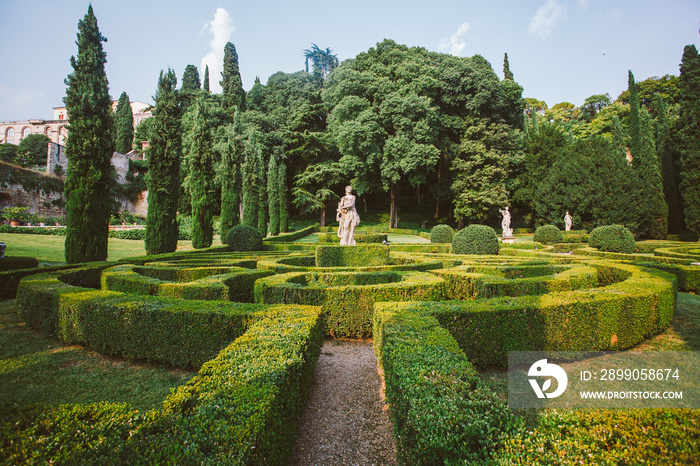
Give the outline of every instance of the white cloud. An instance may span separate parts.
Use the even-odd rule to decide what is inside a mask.
[[[577,0],[576,3],[579,8],[584,11],[588,10],[589,0]]]
[[[529,32],[533,34],[538,34],[543,40],[551,33],[551,29],[562,19],[565,7],[559,4],[557,0],[548,0],[546,4],[539,8],[535,15],[531,18],[529,26]]]
[[[457,32],[450,37],[449,38],[445,38],[440,41],[439,48],[442,51],[448,51],[451,55],[459,56],[464,48],[466,47],[466,43],[460,38],[469,30],[470,26],[466,21],[458,28]]]
[[[2,116],[0,121],[4,121],[8,119],[17,120],[21,120],[39,117],[45,113],[45,108],[38,112],[38,109],[42,106],[36,104],[43,104],[47,96],[44,92],[26,88],[20,89],[14,89],[4,84],[0,83],[0,105]]]
[[[219,84],[223,67],[223,57],[225,44],[230,41],[231,36],[235,30],[232,18],[225,8],[219,7],[216,11],[213,19],[205,28],[205,32],[209,33],[212,37],[210,41],[210,51],[201,59],[200,75],[203,81],[205,68],[208,64],[209,70],[210,86],[212,94],[221,92],[221,87]]]

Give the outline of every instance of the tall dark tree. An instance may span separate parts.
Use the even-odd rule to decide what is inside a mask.
[[[258,176],[260,181],[258,192],[258,217],[257,228],[265,237],[268,232],[268,200],[267,182],[266,180],[267,176],[265,163],[265,159],[262,148],[257,152],[259,172]]]
[[[287,232],[289,227],[289,206],[287,182],[287,167],[285,157],[281,157],[279,162],[278,173],[278,185],[279,193],[278,197],[280,202],[280,232]]]
[[[222,242],[226,243],[226,237],[229,230],[240,223],[240,212],[241,166],[243,161],[244,151],[242,140],[243,127],[241,119],[241,112],[237,109],[234,115],[234,122],[226,128],[226,132],[221,149],[221,163],[219,169],[219,174],[221,186],[221,202],[220,235]]]
[[[272,236],[277,236],[280,232],[280,205],[278,180],[279,174],[277,159],[276,155],[274,153],[270,158],[268,165],[267,178],[267,195],[269,218],[269,231]]]
[[[116,150],[120,153],[125,154],[131,151],[133,146],[134,134],[133,114],[129,98],[129,97],[125,91],[121,95],[116,108]]]
[[[198,70],[196,66],[189,64],[188,63],[183,74],[181,89],[181,92],[192,92],[200,90],[201,86],[201,83]]]
[[[111,206],[110,185],[115,174],[110,161],[115,148],[113,136],[114,122],[111,113],[111,101],[105,69],[106,55],[101,44],[107,40],[101,35],[91,4],[84,19],[79,21],[77,37],[78,54],[70,59],[73,71],[65,81],[67,88],[65,101],[70,127],[66,142],[66,152],[68,159],[68,167],[65,185],[67,234],[65,242],[65,255],[67,263],[74,263],[106,260],[108,251],[108,232]]]
[[[689,45],[684,48],[682,62],[680,68],[680,112],[678,120],[678,133],[681,168],[681,180],[679,188],[684,203],[685,223],[690,230],[700,235],[700,55],[694,45]]]
[[[262,159],[262,149],[259,142],[259,136],[257,131],[253,130],[249,132],[245,150],[245,160],[243,168],[242,188],[243,196],[243,201],[242,224],[256,228],[258,227],[258,213],[259,191],[262,187],[262,181],[260,177],[261,170],[260,163]]]
[[[221,84],[222,88],[223,102],[223,107],[230,115],[234,114],[235,108],[243,108],[245,104],[245,93],[243,89],[238,60],[238,56],[234,44],[229,41],[224,48],[224,59]]]
[[[207,120],[207,107],[203,97],[195,103],[194,123],[189,134],[186,159],[188,171],[185,181],[185,187],[190,196],[192,208],[192,244],[194,248],[205,248],[211,246],[213,239],[214,184],[215,177],[214,166],[214,152],[212,136]]]
[[[678,191],[676,172],[674,165],[674,151],[672,145],[670,131],[670,125],[668,119],[668,107],[659,94],[657,95],[655,104],[656,122],[656,147],[660,163],[661,175],[663,183],[663,188],[664,198],[668,206],[668,231],[674,233],[682,232],[683,218]]]
[[[514,77],[513,74],[510,69],[508,58],[508,54],[506,53],[505,52],[504,59],[503,69],[504,75],[504,79],[507,80],[514,81]]]
[[[156,254],[173,252],[177,249],[178,233],[177,215],[180,186],[179,172],[181,163],[181,111],[177,89],[177,78],[173,70],[169,69],[167,73],[160,72],[157,91],[153,99],[156,103],[150,125],[148,156],[148,165],[149,169],[147,177],[148,199],[147,225],[145,247],[148,254]]]
[[[629,124],[630,150],[633,160],[639,150],[641,121],[640,118],[640,109],[638,96],[638,92],[634,77],[631,71],[628,71],[628,78],[629,104],[630,105]]]
[[[650,208],[650,214],[646,236],[653,239],[665,239],[668,229],[668,207],[663,196],[663,186],[659,161],[656,150],[650,117],[646,109],[642,108],[640,112],[640,136],[637,155],[633,157],[633,166],[637,171],[644,186],[644,194]]]
[[[207,92],[208,93],[210,93],[210,86],[209,69],[208,65],[205,65],[205,69],[203,85],[203,90]]]

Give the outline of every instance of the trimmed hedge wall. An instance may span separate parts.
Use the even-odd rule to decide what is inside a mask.
[[[598,271],[598,288],[566,292],[559,292],[538,296],[506,297],[487,300],[451,301],[439,303],[410,303],[410,308],[415,312],[431,314],[454,336],[471,362],[482,367],[507,367],[507,351],[560,351],[617,350],[626,349],[663,330],[669,326],[675,311],[677,287],[675,277],[662,271],[609,262],[590,262]]]
[[[498,446],[502,436],[518,425],[518,421],[504,402],[489,389],[483,386],[474,367],[467,359],[452,336],[431,316],[412,312],[410,303],[377,303],[374,320],[374,340],[375,350],[384,372],[387,399],[391,409],[400,464],[421,465],[454,464],[484,464]]]
[[[17,298],[20,316],[29,326],[60,337],[64,341],[71,344],[84,344],[101,353],[151,361],[170,363],[176,366],[197,367],[214,356],[227,343],[241,335],[250,324],[259,318],[255,314],[264,311],[265,307],[253,304],[222,303],[144,296],[78,287],[63,283],[67,275],[60,273],[42,274],[24,278],[20,283]],[[100,269],[85,268],[86,273],[98,274]]]
[[[1,258],[0,259],[0,272],[4,271],[13,270],[36,268],[40,265],[37,259],[32,257],[16,256],[6,256]]]
[[[318,267],[361,267],[387,265],[389,262],[389,247],[384,245],[378,245],[370,244],[368,245],[342,246],[318,246],[316,249],[316,256],[315,265]]]
[[[401,272],[385,271],[383,272],[349,273],[337,273],[331,274],[296,272],[276,275],[258,280],[255,285],[255,303],[271,303],[321,305],[326,317],[326,333],[337,338],[368,338],[371,334],[371,322],[375,301],[401,301],[444,300],[443,280],[424,272]]]
[[[271,275],[273,272],[262,270],[251,270],[239,267],[225,267],[181,269],[179,273],[175,273],[170,269],[146,268],[124,265],[111,268],[105,271],[102,276],[102,289],[142,295],[156,295],[177,298],[201,300],[219,300],[241,302],[253,302],[254,283],[257,279]],[[171,277],[186,279],[189,274],[193,281],[174,283],[167,280]]]
[[[63,464],[287,464],[322,342],[322,323],[318,308],[298,306],[277,306],[263,312],[260,319],[248,328],[247,332],[228,346],[213,360],[203,365],[198,375],[165,399],[163,410],[140,413],[123,404],[66,405],[23,413],[23,421],[4,432],[0,457],[9,463],[20,464],[58,463]]]
[[[309,235],[313,233],[319,229],[318,225],[313,225],[297,231],[285,233],[280,234],[275,236],[266,237],[262,240],[266,244],[270,243],[289,242],[294,241],[301,238]]]

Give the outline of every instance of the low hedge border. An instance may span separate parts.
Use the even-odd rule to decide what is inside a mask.
[[[225,348],[214,360],[207,362],[196,376],[166,399],[162,410],[140,413],[123,404],[65,405],[22,413],[22,422],[3,425],[0,458],[15,464],[41,463],[82,464],[94,463],[147,464],[285,464],[289,457],[322,342],[322,325],[319,309],[301,306],[277,306],[264,311],[258,321],[249,327],[246,333]]]
[[[696,244],[694,246],[676,247],[657,248],[653,251],[656,256],[687,260],[690,261],[700,262],[700,253],[699,251],[700,245]]]
[[[356,232],[354,238],[357,243],[380,243],[387,242],[388,238],[388,234],[380,233],[372,233]],[[334,233],[318,233],[318,242],[323,244],[324,243],[340,243],[340,238]]]
[[[597,271],[594,267],[582,265],[574,266],[552,265],[550,266],[530,266],[501,268],[464,266],[451,269],[434,270],[430,272],[445,279],[445,291],[447,299],[463,300],[468,299],[524,296],[529,295],[542,295],[547,293],[578,290],[594,288],[598,284]]]
[[[21,317],[28,326],[56,335],[69,344],[83,344],[101,353],[170,364],[181,367],[197,367],[211,358],[229,342],[241,335],[253,320],[257,320],[256,313],[266,310],[263,305],[211,302],[136,295],[74,286],[63,281],[79,275],[80,271],[65,273],[42,274],[24,278],[18,289],[17,301]],[[86,267],[82,273],[99,277],[100,268]]]
[[[675,275],[678,281],[678,290],[693,293],[700,293],[700,266],[677,264],[671,264],[654,261],[649,261],[647,262],[642,261],[638,262],[634,262],[635,265],[657,269]]]
[[[669,326],[675,312],[677,285],[675,277],[662,271],[611,262],[592,261],[588,264],[598,269],[598,287],[593,289],[551,293],[537,296],[508,297],[434,303],[421,302],[409,303],[413,311],[434,315],[457,340],[470,361],[481,367],[507,367],[507,351],[558,351],[619,350],[626,349],[663,330]]]
[[[391,244],[390,247],[391,251],[401,252],[418,253],[430,253],[449,254],[451,251],[451,244]]]
[[[271,236],[263,238],[263,244],[274,243],[278,243],[291,242],[309,235],[319,230],[319,225],[313,225],[297,231],[285,233],[280,234],[275,236]]]
[[[411,303],[377,303],[373,322],[375,350],[384,373],[387,400],[390,406],[400,464],[420,465],[435,464],[484,464],[495,451],[505,434],[518,425],[518,421],[503,401],[498,399],[494,392],[482,385],[474,367],[467,359],[455,340],[432,316],[412,312]]]
[[[568,231],[562,231],[563,239],[563,243],[588,243],[588,232],[585,230],[570,230]]]
[[[322,273],[295,272],[271,276],[258,280],[255,284],[255,302],[269,304],[296,304],[321,305],[326,317],[326,334],[338,338],[368,338],[371,334],[372,325],[371,320],[375,302],[405,300],[416,301],[444,299],[443,279],[424,272],[375,271],[326,274]]]
[[[241,302],[253,302],[254,283],[257,279],[271,275],[273,272],[262,270],[251,270],[240,267],[225,267],[181,269],[180,280],[176,282],[168,281],[174,276],[172,269],[151,268],[126,265],[120,265],[102,272],[101,289],[141,295],[164,296],[176,298],[199,300],[219,300]],[[188,274],[193,279],[189,282],[184,279]],[[168,273],[158,273],[163,271]]]
[[[390,250],[388,246],[376,244],[364,244],[366,245],[344,246],[320,246],[316,247],[315,262],[316,267],[350,267],[377,266],[388,265]]]
[[[321,272],[325,273],[348,272],[356,271],[358,272],[381,271],[425,271],[433,269],[448,267],[452,264],[462,263],[458,260],[447,258],[420,257],[412,258],[405,254],[399,253],[395,254],[390,254],[389,263],[385,265],[372,266],[340,267],[315,267],[315,257],[307,254],[294,254],[261,260],[258,263],[258,269],[272,271],[276,273],[303,272]]]
[[[36,268],[39,267],[39,262],[36,258],[32,257],[20,256],[6,256],[1,258],[0,259],[0,272],[11,271],[15,270]]]

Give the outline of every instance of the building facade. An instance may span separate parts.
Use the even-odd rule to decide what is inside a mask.
[[[68,123],[66,107],[54,107],[52,120],[32,119],[25,121],[18,121],[0,122],[0,143],[8,143],[17,145],[25,138],[31,134],[43,134],[47,136],[51,142],[65,146],[65,139],[67,135],[68,127]],[[151,106],[140,101],[131,102],[132,111],[134,119],[134,129],[144,120],[153,114],[147,109]],[[119,101],[113,101],[113,110],[115,110]]]

